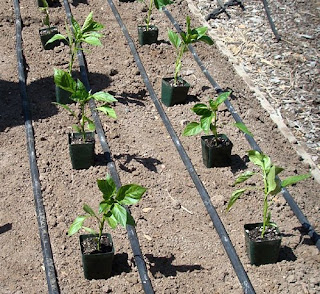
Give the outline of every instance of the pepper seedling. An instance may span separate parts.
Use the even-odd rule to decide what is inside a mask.
[[[68,235],[71,236],[78,232],[81,229],[83,229],[91,234],[97,235],[97,250],[100,251],[100,243],[105,223],[106,222],[114,230],[119,224],[124,227],[127,225],[135,226],[135,222],[131,214],[124,206],[135,204],[141,199],[146,190],[146,188],[136,184],[129,184],[121,186],[118,190],[114,181],[108,174],[105,180],[97,180],[97,184],[102,194],[103,199],[99,205],[99,212],[95,213],[93,209],[88,205],[84,203],[83,209],[86,213],[85,215],[81,215],[76,218],[68,230]],[[97,220],[98,226],[98,231],[84,226],[84,221],[89,218],[93,218]]]

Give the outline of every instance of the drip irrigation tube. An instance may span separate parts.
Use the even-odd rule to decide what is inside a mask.
[[[25,57],[24,56],[22,46],[22,24],[20,11],[19,0],[14,0],[15,21],[16,27],[16,49],[18,68],[19,85],[25,124],[26,135],[30,168],[34,197],[37,218],[41,243],[46,276],[49,294],[56,294],[60,293],[57,281],[51,246],[50,241],[47,224],[44,205],[43,202],[39,177],[39,173],[36,160],[36,156],[34,138],[34,134],[32,126],[32,119],[30,111],[30,104],[27,96],[26,85]]]
[[[269,23],[273,33],[275,36],[278,42],[279,41],[281,40],[281,38],[277,31],[275,27],[275,25],[272,19],[270,11],[267,0],[262,0],[265,10]]]
[[[282,194],[285,199],[296,216],[302,225],[302,226],[315,244],[320,251],[320,238],[318,233],[314,229],[311,225],[308,220],[292,197],[286,188],[282,188]],[[188,48],[192,54],[195,60],[206,77],[217,92],[218,93],[223,91],[220,86],[216,83],[207,70],[203,64],[191,44]],[[234,109],[230,101],[226,99],[225,104],[226,106],[236,122],[244,123],[243,122],[238,114]],[[165,8],[163,8],[163,11],[172,23],[176,29],[179,33],[182,31],[180,27],[168,10]],[[260,148],[253,138],[246,134],[245,136],[250,145],[253,149],[257,151],[262,152]]]
[[[141,251],[139,242],[136,231],[134,226],[128,225],[126,227],[129,239],[142,284],[145,293],[150,294],[154,293],[150,279],[148,275],[146,265]],[[121,185],[119,176],[116,170],[116,167],[114,163],[111,158],[111,153],[104,132],[99,116],[96,110],[95,102],[92,100],[88,103],[90,103],[90,107],[95,124],[96,130],[102,149],[107,160],[107,167],[113,179],[118,187],[122,186]],[[91,89],[89,84],[87,68],[85,59],[82,50],[78,50],[77,55],[80,67],[81,79],[88,92]],[[64,0],[64,5],[67,16],[70,24],[72,15],[68,1]],[[128,208],[125,209],[129,210]]]
[[[252,285],[239,259],[228,235],[214,207],[211,202],[210,198],[195,170],[187,154],[182,145],[171,124],[158,99],[150,82],[133,42],[112,0],[108,0],[108,2],[114,15],[120,26],[122,31],[126,38],[132,54],[145,84],[149,92],[151,98],[166,128],[172,139],[174,144],[194,183],[200,195],[217,232],[225,249],[232,264],[245,293],[255,293]]]

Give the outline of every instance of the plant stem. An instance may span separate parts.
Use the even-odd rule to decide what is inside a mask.
[[[148,12],[146,20],[146,29],[148,32],[149,28],[150,20],[152,12],[153,4],[153,0],[150,0],[149,6],[148,8]]]
[[[86,137],[85,128],[84,129],[85,121],[84,122],[85,114],[85,103],[81,103],[80,108],[81,106],[81,122],[80,124],[82,136],[84,141],[85,141]]]
[[[263,238],[265,233],[266,227],[267,218],[268,206],[268,188],[267,179],[267,175],[264,171],[263,177],[264,185],[264,199],[263,216],[263,226],[261,234],[262,239]]]
[[[99,231],[99,235],[97,245],[97,250],[100,251],[101,247],[101,243],[100,245],[102,233],[104,225],[105,220],[103,217],[101,223],[100,221]]]
[[[185,44],[183,44],[180,48],[178,52],[177,58],[175,64],[175,70],[174,79],[174,83],[175,87],[177,85],[178,75],[180,71],[181,65],[181,61],[185,48]]]

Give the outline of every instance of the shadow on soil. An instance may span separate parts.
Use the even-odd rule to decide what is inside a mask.
[[[131,269],[128,263],[128,254],[126,253],[122,253],[120,254],[115,254],[112,267],[112,276],[116,276],[120,275],[124,272],[127,273],[131,272]]]
[[[151,272],[153,276],[157,276],[159,273],[166,277],[172,276],[176,276],[178,272],[191,272],[197,270],[202,270],[203,268],[202,266],[198,265],[172,265],[172,263],[175,259],[175,258],[171,253],[171,257],[154,257],[154,256],[150,254],[146,254],[146,258],[149,260],[150,264],[150,272]]]
[[[127,172],[132,172],[136,169],[135,167],[131,168],[128,168],[127,166],[130,162],[134,160],[142,165],[149,170],[157,173],[157,168],[156,166],[162,163],[162,162],[157,159],[149,157],[146,158],[138,156],[137,154],[122,154],[120,155],[115,155],[114,158],[117,159],[125,158],[125,162],[124,163],[120,163],[119,166],[121,169]]]
[[[31,116],[33,121],[50,117],[58,113],[58,109],[53,103],[55,100],[55,87],[53,79],[53,75],[49,77],[44,78],[31,82],[27,87],[27,96],[29,100],[31,109]],[[5,130],[6,128],[24,124],[24,121],[21,96],[18,82],[9,82],[4,80],[0,80],[0,132]],[[98,73],[90,73],[89,79],[92,81],[92,90],[95,92],[105,89],[110,85],[110,80],[108,76]]]
[[[137,93],[133,93],[123,92],[121,93],[109,92],[111,94],[118,100],[118,103],[121,103],[128,106],[129,104],[133,104],[144,107],[145,105],[143,102],[146,96],[146,91],[145,89],[141,89],[143,90],[139,90]]]
[[[12,229],[12,224],[10,223],[8,223],[2,226],[0,226],[0,234],[2,234]]]
[[[279,261],[285,261],[283,260],[290,261],[295,261],[297,258],[290,247],[284,246],[280,249],[279,256],[278,262]]]

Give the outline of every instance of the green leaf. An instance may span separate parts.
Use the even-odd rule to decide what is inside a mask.
[[[201,127],[203,131],[207,134],[209,134],[210,133],[211,125],[213,118],[213,113],[209,116],[205,116],[201,117],[200,122]]]
[[[125,227],[127,222],[127,212],[125,208],[121,205],[117,203],[115,203],[111,211],[114,217],[121,226]]]
[[[262,154],[263,159],[262,157],[263,166],[262,167],[264,171],[269,171],[272,166],[272,163],[270,157],[264,154]]]
[[[245,172],[239,176],[237,178],[234,184],[232,185],[234,185],[245,182],[248,179],[252,177],[255,173],[251,171],[247,171]]]
[[[277,175],[284,170],[282,167],[275,166],[275,174]]]
[[[59,69],[54,69],[54,82],[58,87],[63,89],[73,94],[76,90],[76,83],[73,79],[69,73]]]
[[[208,36],[201,36],[203,37],[199,38],[199,41],[201,41],[209,45],[213,45],[214,43],[214,41]]]
[[[100,40],[98,40],[100,39],[94,36],[89,36],[85,38],[84,37],[83,42],[84,42],[91,45],[96,46],[101,46],[102,44]]]
[[[275,172],[275,166],[271,166],[271,167],[268,173],[267,174],[266,180],[267,182],[267,194],[268,194],[275,190],[276,189]]]
[[[83,25],[81,29],[82,32],[84,32],[89,28],[93,21],[93,12],[90,12],[86,18]]]
[[[232,92],[222,92],[224,93],[220,93],[217,98],[216,101],[216,102],[218,106],[224,102],[226,100],[227,100],[231,93]]]
[[[198,36],[200,37],[205,35],[208,29],[207,27],[197,27],[199,28],[195,28],[195,32],[196,31]]]
[[[109,200],[113,195],[116,191],[116,186],[114,182],[110,176],[108,174],[106,180],[99,180],[98,178],[97,182],[99,189],[103,194],[103,197],[105,200]]]
[[[168,37],[173,46],[177,49],[179,48],[181,44],[181,40],[178,34],[173,32],[174,31],[170,30],[168,32]]]
[[[259,153],[260,152],[254,150],[250,150],[249,152],[248,150],[249,159],[250,161],[259,166],[260,166],[262,169],[264,165],[263,164],[263,155]]]
[[[193,111],[193,112],[200,116],[206,115],[204,116],[209,116],[211,115],[211,111],[206,104],[200,103],[196,104],[190,109]]]
[[[131,214],[127,211],[127,224],[133,226],[137,225],[136,224],[134,219]]]
[[[95,125],[91,120],[88,124],[88,130],[92,132],[95,131]]]
[[[100,215],[101,213],[105,214],[109,212],[114,202],[115,201],[109,200],[104,200],[100,202],[99,207],[99,211]]]
[[[61,34],[56,34],[45,43],[47,44],[51,43],[57,40],[63,40],[68,41],[66,37]]]
[[[107,222],[112,229],[115,229],[117,227],[118,223],[117,219],[115,218],[113,214],[110,214],[110,216],[104,215],[104,217],[107,221]]]
[[[248,135],[252,137],[253,137],[253,135],[248,129],[244,123],[243,123],[238,122],[233,125],[236,126],[239,130]]]
[[[275,180],[276,184],[276,188],[272,191],[269,193],[274,196],[278,194],[281,190],[282,189],[281,184],[281,182],[279,178],[276,178]]]
[[[100,101],[110,103],[119,101],[110,94],[106,92],[104,92],[100,91],[102,92],[97,92],[91,96],[97,101]]]
[[[231,197],[228,203],[227,210],[229,211],[230,209],[236,201],[246,190],[246,188],[242,188],[244,189],[240,189],[233,192]]]
[[[141,199],[143,195],[146,191],[146,188],[136,184],[130,184],[120,187],[120,188],[117,193],[116,200],[118,200],[120,204],[124,205],[128,205],[135,204]]]
[[[83,210],[91,216],[96,217],[96,215],[92,208],[88,205],[86,204],[84,204],[83,209]]]
[[[158,10],[162,10],[163,6],[164,8],[165,6],[173,3],[173,1],[169,0],[154,0],[154,4],[155,6]]]
[[[79,24],[73,17],[72,15],[71,21],[74,32],[75,37],[78,41],[80,39],[81,35],[81,29]]]
[[[309,172],[309,174],[297,175],[292,176],[288,177],[281,182],[281,186],[284,187],[286,187],[294,184],[298,182],[306,179],[312,176],[311,175]]]
[[[82,228],[83,224],[84,221],[89,217],[91,217],[88,215],[81,215],[76,218],[70,227],[68,231],[68,235],[71,236],[76,233]]]
[[[117,116],[114,110],[114,109],[107,105],[102,106],[96,108],[96,109],[103,112],[104,113],[109,116],[115,119],[117,118]]]
[[[202,132],[202,129],[199,123],[195,122],[192,122],[188,124],[185,128],[183,132],[183,136],[190,136],[200,134],[198,133]]]

